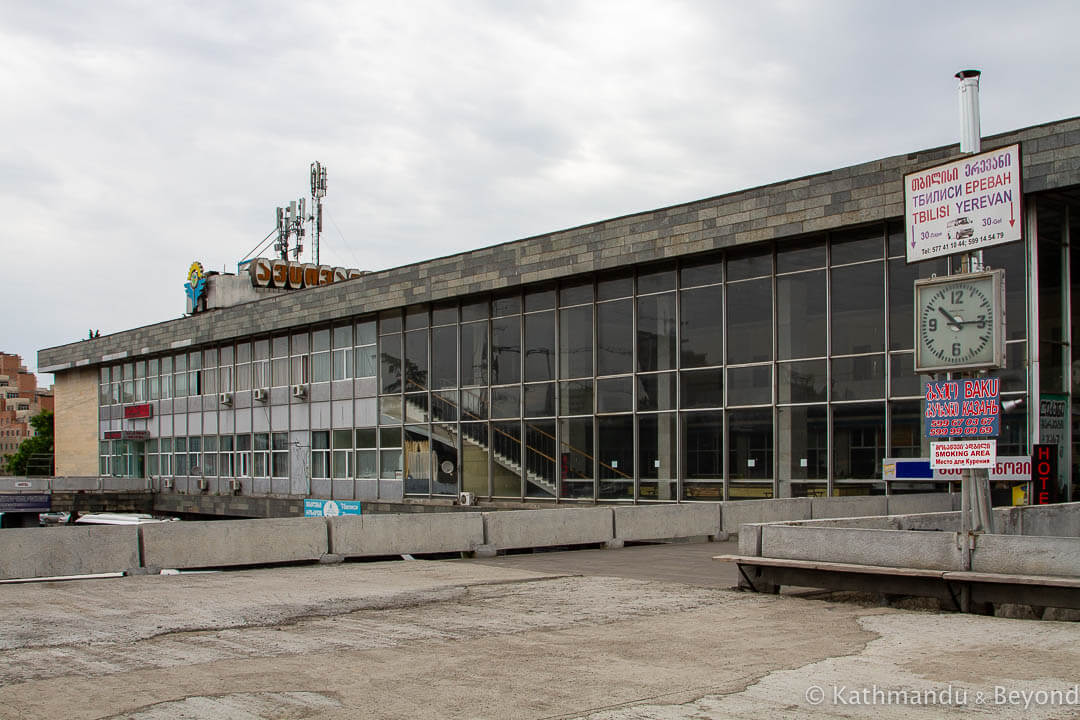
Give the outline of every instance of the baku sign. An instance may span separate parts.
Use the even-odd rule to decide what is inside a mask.
[[[924,383],[924,400],[923,404],[924,432],[926,438],[980,438],[997,437],[1000,430],[1000,404],[999,400],[1000,380],[996,378],[978,378],[944,381],[932,381]]]
[[[904,181],[907,251],[906,258],[909,263],[962,252],[969,252],[1021,239],[1021,156],[1019,143],[906,175]]]

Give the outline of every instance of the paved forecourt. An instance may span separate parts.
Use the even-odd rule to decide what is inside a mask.
[[[0,585],[0,718],[284,718],[588,718],[917,717],[968,716],[973,707],[988,717],[1060,717],[1080,710],[1062,706],[1080,663],[1080,625],[910,611],[785,596],[745,594],[729,590],[731,568],[708,558],[731,549],[726,542],[629,547],[616,550],[537,553],[467,561],[408,561],[296,566],[236,571]],[[942,701],[934,705],[898,704],[902,691]],[[875,687],[895,691],[876,702]]]

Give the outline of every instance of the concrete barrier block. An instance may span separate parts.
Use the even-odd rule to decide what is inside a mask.
[[[475,512],[456,513],[423,513],[379,514],[328,518],[330,538],[330,552],[348,557],[451,552],[471,552],[484,543],[483,513]]]
[[[865,516],[863,517],[844,517],[798,521],[792,523],[800,526],[815,527],[837,527],[871,529],[900,529],[898,519],[887,516]]]
[[[100,481],[101,490],[106,491],[141,491],[147,489],[148,480],[143,478],[102,477]]]
[[[55,491],[101,490],[101,478],[95,477],[55,477],[51,479],[50,486]]]
[[[654,505],[613,508],[614,514],[614,530],[615,538],[622,541],[649,540],[703,536],[714,537],[722,531],[720,503],[688,503],[675,505]]]
[[[0,479],[0,492],[41,492],[49,489],[49,478],[31,477],[4,477]]]
[[[922,513],[945,512],[953,510],[952,503],[952,496],[947,493],[921,493],[917,494],[887,495],[887,515],[902,515]]]
[[[723,530],[728,533],[738,534],[740,525],[747,523],[760,523],[811,519],[811,498],[783,498],[781,499],[730,501],[724,502],[722,512]]]
[[[614,524],[612,508],[603,507],[599,508],[578,508],[504,511],[483,513],[486,542],[501,550],[519,548],[582,544],[605,543],[614,539]]]
[[[747,523],[740,525],[738,539],[739,547],[739,554],[744,556],[759,557],[762,553],[762,531],[763,525]]]
[[[327,528],[325,518],[272,518],[268,519],[158,523],[139,526],[142,535],[143,565],[164,568],[188,568],[233,566],[302,561],[316,561],[328,551]]]
[[[762,556],[802,560],[941,570],[962,570],[962,555],[954,533],[944,533],[842,528],[824,528],[775,524],[762,527]]]
[[[887,500],[885,495],[879,496],[822,497],[811,498],[811,519],[830,518],[844,518],[878,516],[887,515]]]
[[[1011,535],[984,535],[977,536],[975,548],[972,553],[972,570],[978,572],[1080,577],[1080,539],[1057,537],[1035,537]]]
[[[1063,503],[1063,504],[1029,506],[1018,509],[1020,513],[1020,533],[1029,536],[1043,536],[1080,538],[1080,503]]]
[[[70,526],[72,527],[7,529],[0,531],[0,579],[58,576],[121,572],[139,565],[138,535],[136,526]]]
[[[898,529],[905,530],[935,531],[946,532],[960,532],[960,513],[956,511],[944,512],[894,516],[898,523]]]

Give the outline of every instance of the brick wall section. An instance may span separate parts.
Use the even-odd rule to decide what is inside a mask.
[[[374,273],[340,284],[289,293],[277,297],[39,351],[38,368],[44,372],[117,359],[109,356],[125,352],[129,357],[172,350],[185,341],[200,345],[417,303],[489,291],[610,268],[801,235],[903,216],[904,210],[902,175],[960,157],[957,144],[874,161],[815,175],[579,227]],[[984,151],[1021,141],[1025,193],[1032,193],[1080,184],[1080,117],[984,138]]]
[[[98,373],[92,368],[79,368],[74,370],[57,374],[54,389],[54,399],[56,410],[54,418],[55,458],[55,473],[59,476],[98,476]]]

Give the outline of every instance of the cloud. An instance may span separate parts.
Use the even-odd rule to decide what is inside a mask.
[[[953,72],[967,66],[983,68],[983,129],[986,134],[1076,115],[1080,101],[1068,92],[1080,64],[1070,35],[1080,13],[1070,2],[1029,7],[993,1],[971,8],[933,3],[671,2],[507,3],[488,0],[394,4],[323,2],[102,2],[17,3],[0,22],[0,92],[10,100],[0,118],[0,132],[12,139],[0,153],[0,198],[5,256],[26,273],[9,273],[8,291],[20,299],[20,314],[3,347],[34,366],[38,349],[81,339],[92,326],[106,334],[179,316],[185,307],[182,284],[192,259],[227,271],[274,228],[274,208],[308,194],[308,164],[319,159],[328,169],[327,220],[319,254],[326,263],[380,269],[955,141],[958,129]]]

